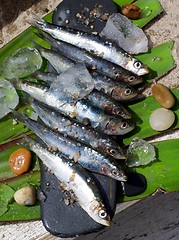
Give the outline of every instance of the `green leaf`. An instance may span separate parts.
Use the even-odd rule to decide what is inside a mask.
[[[40,217],[40,208],[38,200],[35,205],[31,206],[22,206],[13,201],[13,202],[9,204],[7,210],[3,213],[5,214],[0,215],[0,221],[7,221],[22,220],[39,219]],[[7,180],[2,183],[0,183],[0,188],[5,185],[12,189],[14,189],[13,193],[17,190],[23,187],[28,185],[32,185],[35,187],[39,186],[40,184],[40,172],[38,171],[34,171],[26,174],[21,175]],[[6,190],[5,192],[3,188],[3,194],[5,198],[7,197],[6,194]]]
[[[157,77],[158,78],[165,74],[169,71],[175,67],[175,62],[171,53],[174,43],[174,41],[171,41],[164,43],[155,47],[151,48],[148,53],[136,55],[138,56],[135,57],[145,64],[151,69],[149,74],[144,77],[145,80],[149,80],[153,79]]]
[[[8,206],[11,201],[12,201],[14,193],[14,190],[9,186],[5,184],[1,183],[0,184],[0,217],[4,215],[8,210],[9,207]]]
[[[132,22],[136,24],[137,26],[142,28],[143,27],[155,17],[163,11],[163,9],[159,1],[157,0],[139,0],[134,2],[134,5],[138,6],[142,11],[142,13],[141,18],[136,20],[132,20]],[[125,4],[130,4],[134,1],[128,0],[114,0],[114,2],[115,2],[121,7]]]
[[[156,161],[145,167],[140,167],[136,168],[136,172],[140,173],[146,177],[147,183],[147,188],[145,192],[137,196],[131,197],[124,197],[124,201],[129,200],[142,198],[150,195],[160,188],[166,191],[175,191],[179,189],[179,178],[178,180],[179,164],[178,158],[179,154],[179,139],[172,139],[174,140],[169,140],[153,144],[156,148],[157,149],[158,157]]]
[[[163,9],[161,5],[159,0],[139,0],[134,3],[134,4],[139,7],[142,11],[142,15],[140,19],[134,20],[132,20],[137,26],[142,28],[143,27],[154,18],[163,11]]]
[[[149,96],[151,97],[148,97],[142,101],[131,105],[129,105],[129,107],[132,111],[133,112],[132,116],[132,121],[136,123],[137,127],[130,133],[126,135],[125,135],[123,143],[126,145],[130,144],[131,140],[135,137],[141,138],[145,138],[155,134],[160,134],[160,132],[158,132],[152,129],[149,124],[149,118],[152,112],[156,109],[160,107],[161,107],[158,103],[153,97],[154,96]],[[179,97],[179,93],[178,89],[173,89],[172,92],[174,95],[176,99],[176,101],[175,105],[172,109],[174,112],[176,116],[176,120],[173,126],[171,127],[178,127],[179,125],[178,121],[179,115],[179,100],[178,102]]]
[[[130,4],[134,1],[132,0],[112,0],[121,7],[125,4]]]

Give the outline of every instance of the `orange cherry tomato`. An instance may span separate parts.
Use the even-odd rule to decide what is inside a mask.
[[[24,148],[20,148],[12,153],[9,158],[9,165],[12,172],[18,175],[20,175],[26,172],[30,169],[32,159],[32,155],[30,151],[28,149]]]

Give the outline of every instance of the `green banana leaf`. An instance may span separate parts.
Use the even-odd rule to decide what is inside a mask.
[[[132,22],[136,24],[137,26],[142,28],[143,27],[155,17],[163,11],[163,9],[159,1],[157,0],[139,0],[134,2],[134,5],[138,6],[142,11],[142,13],[141,18],[136,20],[132,20]],[[115,2],[121,7],[125,4],[130,4],[134,1],[128,0],[114,0],[114,2]]]
[[[0,134],[0,189],[3,189],[7,186],[9,193],[9,198],[5,201],[4,212],[0,217],[0,221],[21,220],[26,220],[40,217],[40,212],[39,203],[32,207],[21,207],[12,200],[12,193],[20,187],[29,184],[36,186],[39,186],[40,178],[39,168],[38,164],[35,164],[31,172],[18,177],[14,176],[10,170],[8,164],[8,158],[13,151],[18,148],[15,144],[17,138],[21,137],[22,134],[29,133],[29,130],[19,123],[18,125],[14,125],[12,119],[8,116],[0,121],[0,127],[7,130],[4,134]],[[178,155],[177,144],[178,140],[172,140],[171,148],[166,148],[168,141],[156,145],[159,155],[159,160],[144,168],[137,168],[136,171],[142,173],[147,178],[148,184],[146,192],[142,195],[137,196],[137,198],[146,196],[150,194],[160,187],[169,191],[171,191],[178,188],[178,181],[176,173],[176,169],[169,159],[175,159],[173,160],[176,164],[176,156]],[[167,72],[174,67],[174,62],[170,52],[173,45],[173,41],[153,48],[149,53],[136,56],[152,69],[152,74],[147,76],[145,80],[150,80],[165,74]],[[135,136],[147,137],[155,133],[148,127],[148,119],[153,108],[158,106],[152,97],[150,97],[142,101],[131,105],[129,107],[133,113],[133,119],[137,124],[136,130],[124,138],[124,144],[129,144],[131,139]],[[29,28],[2,49],[0,51],[0,64],[6,56],[10,55],[17,49],[26,46],[33,46],[33,41],[36,41],[45,47],[50,46],[34,34],[35,30],[33,28]],[[163,178],[159,178],[153,169],[153,166],[161,170],[161,176],[164,169],[169,169],[168,174],[173,179]],[[174,109],[177,116],[178,116],[178,102]],[[46,21],[51,21],[51,14],[46,17]],[[174,94],[178,99],[178,94],[177,90],[174,90]],[[159,163],[163,163],[163,171]],[[178,119],[174,126],[175,128],[178,124]],[[136,197],[129,197],[130,201]],[[129,200],[126,196],[123,200]],[[146,106],[145,110],[142,106]],[[125,1],[125,3],[132,1]],[[150,108],[146,107],[150,105]],[[145,111],[145,117],[144,114],[144,109]],[[29,112],[30,117],[31,112]],[[122,1],[120,1],[121,5]],[[145,23],[147,23],[147,19]]]
[[[136,172],[140,173],[146,177],[147,184],[147,188],[144,193],[141,194],[136,196],[132,197],[133,201],[135,199],[139,199],[145,197],[146,197],[154,193],[157,189],[161,189],[165,191],[174,191],[179,190],[179,180],[178,176],[179,168],[179,163],[178,159],[179,153],[179,139],[171,139],[173,140],[169,140],[156,143],[152,144],[156,147],[157,151],[157,159],[149,165],[145,167],[141,167],[135,168]],[[131,200],[131,197],[124,196],[123,202],[124,201]]]

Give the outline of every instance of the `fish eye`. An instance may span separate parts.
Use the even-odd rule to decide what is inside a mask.
[[[131,93],[132,92],[130,88],[127,88],[125,91],[125,95],[130,95]]]
[[[118,176],[118,171],[115,169],[112,170],[112,175],[114,176]]]
[[[128,127],[128,123],[126,122],[122,122],[121,127],[121,129],[126,129]]]
[[[102,209],[102,211],[101,209],[98,213],[99,217],[103,219],[107,217],[107,212],[106,211]]]
[[[119,110],[115,113],[120,116],[124,116],[125,115],[124,112],[123,112]]]
[[[141,64],[142,65],[139,61],[135,61],[137,62],[134,62],[134,68],[138,69],[141,68]]]
[[[116,150],[114,149],[110,149],[110,151],[109,151],[111,155],[115,155],[116,154]]]
[[[135,81],[135,76],[130,76],[129,79],[130,83],[131,82]]]

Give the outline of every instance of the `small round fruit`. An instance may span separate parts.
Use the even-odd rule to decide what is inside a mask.
[[[27,186],[25,187],[24,187],[18,190],[14,193],[14,199],[19,205],[23,205],[27,206],[30,205],[34,205],[36,201],[36,192],[35,188],[34,188],[31,186]]]
[[[151,115],[149,121],[151,128],[157,131],[163,131],[171,127],[173,124],[175,120],[175,114],[170,110],[163,108],[159,108],[155,110],[154,110]]]
[[[153,85],[151,91],[152,89],[152,93],[154,97],[162,107],[167,108],[172,108],[174,106],[175,102],[174,96],[172,94],[167,87],[162,84],[158,83]]]
[[[9,165],[12,172],[18,175],[20,175],[28,171],[29,171],[31,164],[32,159],[32,155],[30,151],[28,149],[24,148],[20,148],[12,153],[9,158]]]

